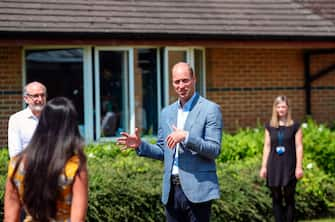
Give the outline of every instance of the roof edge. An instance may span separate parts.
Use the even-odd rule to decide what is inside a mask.
[[[171,33],[167,34],[165,33],[106,33],[76,32],[40,32],[36,31],[32,32],[12,31],[0,31],[0,40],[9,40],[13,39],[28,40],[44,39],[47,38],[51,40],[63,39],[67,39],[74,40],[79,38],[81,40],[104,39],[102,40],[111,39],[138,40],[183,40],[181,41],[190,40],[258,40],[264,40],[299,41],[335,41],[335,36],[315,36],[293,35],[266,35],[248,34],[244,35],[240,34],[201,34],[179,33]]]

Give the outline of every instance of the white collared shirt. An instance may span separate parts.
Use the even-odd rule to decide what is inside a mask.
[[[192,97],[185,103],[183,107],[182,108],[179,100],[178,103],[178,109],[177,124],[177,128],[183,130],[185,125],[186,120],[190,111],[192,107],[193,100],[195,99],[196,93],[194,93]],[[172,175],[178,175],[179,173],[178,162],[179,150],[181,145],[179,142],[176,147],[173,164],[172,171]],[[188,132],[187,135],[183,143],[186,143],[188,139]]]
[[[28,144],[29,143],[36,128],[39,120],[31,111],[31,110],[28,106],[27,108],[16,113],[10,116],[8,126],[8,141],[9,157],[13,157],[20,153]]]

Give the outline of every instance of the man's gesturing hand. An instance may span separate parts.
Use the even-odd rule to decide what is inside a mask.
[[[187,132],[179,129],[172,125],[173,131],[172,133],[168,135],[167,139],[166,139],[168,147],[171,149],[175,147],[178,143],[183,142],[187,135]]]
[[[121,132],[121,138],[120,136],[117,140],[117,144],[120,145],[121,145],[121,151],[128,149],[136,149],[140,146],[141,142],[141,138],[140,137],[138,128],[135,128],[135,134],[131,135],[125,132]]]

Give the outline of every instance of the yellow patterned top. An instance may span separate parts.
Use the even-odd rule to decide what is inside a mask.
[[[55,220],[49,220],[59,222],[64,221],[70,221],[71,206],[72,200],[72,188],[75,176],[78,170],[80,161],[78,156],[76,155],[71,157],[66,164],[65,169],[65,174],[60,174],[58,182],[59,192],[59,196],[57,202],[57,212]],[[20,165],[17,170],[14,176],[14,183],[18,190],[21,201],[22,203],[23,192],[24,190],[23,183],[25,171],[23,162],[21,161]],[[17,158],[12,158],[9,163],[8,168],[8,177],[11,177],[17,163]],[[31,217],[27,211],[27,215],[24,222],[29,222],[33,221]]]

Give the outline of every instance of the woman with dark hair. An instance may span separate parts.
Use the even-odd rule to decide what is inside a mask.
[[[297,180],[301,179],[303,175],[302,163],[303,155],[302,132],[300,125],[296,122],[294,122],[291,116],[291,107],[289,106],[289,102],[286,96],[278,96],[274,101],[272,111],[272,116],[269,124],[266,124],[262,165],[259,176],[267,180],[267,186],[271,189],[273,210],[276,222],[281,222],[285,221],[289,222],[294,221],[295,202],[294,198]],[[285,206],[283,206],[283,199],[285,202]]]
[[[19,221],[21,208],[27,213],[24,221],[38,221],[42,222],[49,221],[85,221],[87,208],[88,192],[88,180],[86,162],[86,158],[83,151],[83,141],[79,133],[77,122],[77,114],[74,106],[71,101],[63,97],[59,97],[53,99],[48,102],[42,111],[38,125],[34,134],[28,146],[23,152],[11,159],[8,168],[8,176],[6,185],[5,200],[5,221]]]

